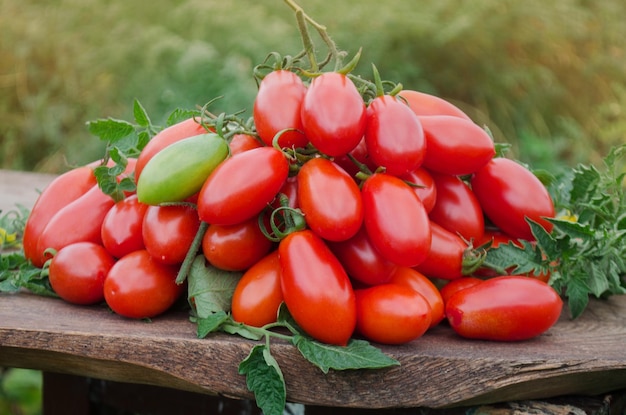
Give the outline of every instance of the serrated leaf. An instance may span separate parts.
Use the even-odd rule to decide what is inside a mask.
[[[365,340],[351,339],[346,346],[339,346],[318,342],[306,336],[300,335],[294,335],[291,342],[296,346],[305,359],[318,367],[323,373],[327,373],[331,369],[338,370],[361,369],[375,369],[398,365],[400,364],[398,361],[388,356]]]
[[[226,333],[231,334],[238,335],[247,339],[252,340],[259,340],[263,338],[263,334],[261,334],[257,331],[253,331],[250,327],[240,323],[233,322],[232,320],[228,323],[226,323],[221,326],[221,330]]]
[[[106,119],[101,119],[87,122],[89,132],[103,140],[113,144],[135,132],[134,125],[126,121],[110,118]]]
[[[226,312],[222,311],[218,311],[209,315],[205,317],[201,317],[196,319],[197,327],[197,337],[202,338],[206,337],[210,333],[215,332],[220,330],[222,324],[230,320],[230,316]]]
[[[133,113],[135,121],[138,125],[142,127],[147,128],[151,126],[151,121],[145,109],[137,99],[135,99],[133,105]]]
[[[271,355],[267,346],[263,344],[254,346],[249,355],[240,364],[238,369],[240,374],[246,376],[246,383],[249,390],[254,393],[257,406],[262,410],[265,415],[282,415],[286,404],[286,388],[282,372],[277,362]]]
[[[187,278],[188,282],[188,298],[194,305],[198,318],[204,318],[214,313],[222,311],[226,312],[230,311],[231,299],[237,284],[242,275],[242,272],[234,272],[221,270],[208,263],[203,255],[198,255],[193,261]]]
[[[566,287],[565,294],[567,297],[567,303],[570,315],[574,319],[580,316],[587,307],[589,300],[589,288],[585,281],[579,278],[569,278]]]
[[[538,253],[531,244],[526,241],[521,241],[522,247],[517,246],[512,242],[505,244],[501,244],[496,247],[488,249],[486,253],[485,258],[482,265],[496,271],[498,273],[503,275],[507,273],[525,274],[542,268],[543,261]]]
[[[189,118],[200,115],[200,112],[196,110],[180,109],[180,108],[174,110],[168,117],[166,122],[167,126],[171,126],[175,124],[183,121]]]

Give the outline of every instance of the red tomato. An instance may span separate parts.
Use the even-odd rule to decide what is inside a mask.
[[[137,183],[144,167],[153,156],[161,150],[169,145],[186,138],[202,134],[207,132],[206,128],[192,118],[183,121],[165,128],[154,136],[142,150],[137,160],[135,168],[135,183]]]
[[[468,115],[455,105],[440,97],[422,92],[411,90],[403,90],[398,95],[402,98],[404,98],[409,106],[417,116],[440,115],[448,115],[460,117],[472,121]]]
[[[427,213],[431,212],[436,202],[437,196],[437,191],[434,179],[431,174],[425,168],[419,168],[401,176],[402,179],[417,186],[412,186],[412,188],[422,202]]]
[[[341,168],[333,162],[324,158],[315,158],[306,162],[301,168],[297,175],[298,187],[298,204],[303,213],[308,226],[319,236],[327,240],[338,241],[349,239],[360,229],[363,222],[363,207],[359,188],[355,181]]]
[[[118,202],[109,210],[102,223],[101,232],[102,243],[109,253],[116,258],[120,258],[133,251],[145,248],[142,233],[142,228],[144,216],[147,209],[148,205],[139,202],[136,195],[132,195]]]
[[[356,331],[368,340],[384,344],[404,344],[420,337],[430,328],[431,318],[431,311],[429,303],[420,293],[405,285],[395,284],[383,284],[355,290],[357,313],[357,320]]]
[[[103,193],[99,187],[96,185],[81,196],[58,211],[50,220],[41,234],[38,243],[37,251],[43,254],[46,249],[51,248],[57,251],[70,244],[78,242],[90,242],[101,244],[101,227],[106,215],[114,204],[113,198]],[[39,260],[45,260],[46,255]]]
[[[444,319],[444,304],[443,299],[436,285],[428,278],[419,272],[411,268],[405,267],[398,267],[393,274],[389,283],[407,286],[421,294],[427,301],[431,310],[431,319],[430,326],[431,328],[439,324]]]
[[[426,142],[421,124],[418,118],[406,104],[389,95],[383,95],[372,100],[367,109],[367,122],[364,136],[369,156],[374,163],[385,168],[386,173],[397,176],[403,175],[415,170],[421,166],[426,153]]]
[[[289,164],[283,153],[272,147],[260,147],[243,152],[231,157],[222,162],[211,174],[205,182],[198,196],[198,213],[201,220],[210,224],[229,225],[239,223],[256,216],[273,200],[285,183],[289,172]]]
[[[371,242],[363,225],[358,232],[351,238],[345,241],[335,242],[330,242],[327,244],[343,265],[350,278],[366,285],[376,285],[388,282],[397,265],[383,257]]]
[[[267,255],[247,270],[239,281],[233,294],[231,308],[233,319],[238,322],[257,327],[261,327],[276,321],[279,307],[283,301],[281,286],[281,267],[277,249]]]
[[[59,297],[70,303],[82,305],[89,305],[98,303],[104,300],[104,293],[103,288],[105,279],[109,271],[115,263],[115,259],[101,245],[90,242],[79,242],[65,246],[59,250],[49,263],[49,281],[52,288]]]
[[[97,184],[92,168],[86,166],[79,167],[62,174],[54,179],[40,194],[32,208],[24,228],[23,241],[24,256],[31,261],[34,266],[40,268],[44,265],[45,259],[42,251],[38,251],[38,242],[41,234],[52,218],[63,208],[83,195]]]
[[[183,262],[199,229],[200,223],[195,209],[185,205],[165,205],[161,206],[149,206],[146,211],[142,225],[142,235],[145,248],[156,261],[161,263],[175,265]]]
[[[294,209],[298,207],[298,181],[297,176],[289,176],[286,180],[279,192],[288,198],[288,202],[287,206]],[[272,205],[275,208],[279,207],[280,205],[276,199]]]
[[[480,240],[483,235],[485,226],[483,212],[477,198],[468,185],[456,176],[442,174],[432,173],[433,180],[437,189],[437,199],[435,204],[429,215],[431,220],[449,231],[460,235],[468,241],[472,240]]]
[[[440,293],[442,298],[445,306],[447,304],[449,299],[457,292],[481,283],[485,280],[474,277],[468,276],[466,277],[462,277],[448,282],[440,289]]]
[[[366,106],[358,90],[352,81],[345,75],[329,71],[313,79],[308,89],[302,106],[301,115],[304,132],[314,146],[323,153],[330,156],[339,156],[347,154],[357,146],[365,131],[366,119]]]
[[[308,229],[289,234],[279,243],[279,255],[282,273],[281,282],[283,297],[289,311],[299,326],[309,335],[320,342],[336,345],[346,345],[354,330],[356,323],[356,307],[354,293],[347,274],[339,261],[321,239]]]
[[[236,271],[242,271],[252,266],[266,255],[274,244],[264,235],[259,226],[257,218],[252,218],[243,222],[232,225],[210,225],[203,237],[202,244],[202,249],[205,257],[212,265],[223,270]]]
[[[555,214],[554,204],[548,191],[538,178],[528,169],[515,161],[504,158],[495,158],[474,174],[471,180],[471,186],[486,216],[500,229],[505,233],[515,238],[533,241],[534,237],[526,220],[528,218],[538,223],[545,228],[548,232],[552,230],[552,224],[543,218],[553,218]]]
[[[375,171],[377,167],[370,157],[367,150],[367,146],[363,137],[356,147],[346,155],[335,157],[334,161],[348,173],[352,178],[361,170],[359,167],[348,155],[352,156],[356,161],[366,166],[371,171]]]
[[[384,257],[398,265],[407,266],[416,266],[427,257],[431,242],[431,235],[429,219],[422,203],[413,190],[399,178],[383,173],[375,173],[366,179],[362,186],[362,197],[364,209],[364,223],[371,242]]]
[[[487,163],[495,154],[495,145],[489,134],[482,128],[473,122],[459,117],[446,115],[419,117],[425,134],[427,149],[423,166],[429,170],[452,175],[466,175],[475,172]]]
[[[555,290],[547,284],[539,280],[522,276],[501,276],[490,279],[471,287],[462,290],[450,297],[446,306],[446,315],[451,326],[458,335],[468,338],[501,341],[517,341],[529,339],[541,335],[556,323],[561,313],[563,302]]]
[[[278,143],[281,148],[304,147],[308,144],[308,140],[303,131],[303,127],[300,115],[302,105],[307,89],[303,82],[295,73],[285,70],[276,70],[265,76],[261,82],[253,106],[253,117],[257,132],[266,145],[271,146],[277,133],[286,129],[294,129],[281,134]]]
[[[110,270],[104,283],[104,297],[107,304],[115,313],[125,317],[138,319],[154,317],[168,310],[176,301],[184,291],[184,285],[179,285],[175,282],[179,267],[156,262],[146,250],[138,250],[120,258]]]
[[[468,244],[458,235],[447,230],[436,223],[431,221],[430,225],[431,233],[431,244],[428,257],[414,268],[430,278],[435,278],[447,280],[451,280],[463,277],[463,270],[465,255],[468,250]]]
[[[262,146],[261,142],[253,136],[246,134],[235,134],[229,142],[230,154],[233,155],[255,148]]]

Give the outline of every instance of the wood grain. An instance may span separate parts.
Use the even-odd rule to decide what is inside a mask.
[[[574,394],[595,395],[626,388],[626,297],[618,296],[605,301],[594,301],[582,317],[573,322],[564,314],[559,322],[545,334],[529,341],[513,343],[462,340],[445,324],[436,327],[420,339],[402,346],[383,346],[382,350],[400,361],[401,366],[380,370],[366,370],[323,373],[303,359],[294,347],[284,342],[272,341],[272,351],[284,373],[289,401],[321,406],[376,408],[422,407],[437,408],[484,404],[514,400],[535,399]],[[0,295],[0,365],[30,368],[117,381],[170,387],[195,392],[247,399],[253,398],[236,368],[255,343],[235,336],[217,334],[205,339],[196,339],[194,326],[185,312],[172,311],[149,322],[131,320],[112,314],[103,306],[80,307],[26,293]],[[2,185],[0,192],[7,201],[11,196]]]

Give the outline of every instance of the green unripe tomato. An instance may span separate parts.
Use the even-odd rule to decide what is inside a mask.
[[[187,138],[172,144],[159,151],[145,166],[137,184],[137,196],[139,201],[146,204],[153,205],[182,201],[198,192],[209,175],[229,154],[228,143],[221,137],[214,133],[208,133]]]

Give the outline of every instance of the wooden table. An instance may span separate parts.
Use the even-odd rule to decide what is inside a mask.
[[[441,324],[416,341],[402,346],[381,346],[383,351],[400,361],[401,366],[380,370],[366,370],[323,373],[304,360],[291,345],[278,341],[272,342],[272,351],[284,373],[289,401],[317,407],[352,408],[447,408],[574,395],[602,396],[626,388],[626,296],[617,296],[605,301],[592,301],[589,309],[575,322],[564,314],[559,322],[545,334],[529,341],[514,343],[472,341],[459,338],[446,324]],[[126,319],[111,313],[103,306],[80,307],[26,293],[0,295],[0,366],[38,369],[51,374],[159,387],[208,396],[215,395],[246,401],[253,398],[236,368],[255,343],[235,336],[218,334],[199,340],[186,312],[171,311],[149,323]],[[0,171],[1,209],[8,209],[17,201],[29,207],[37,196],[36,189],[43,189],[53,176]]]

